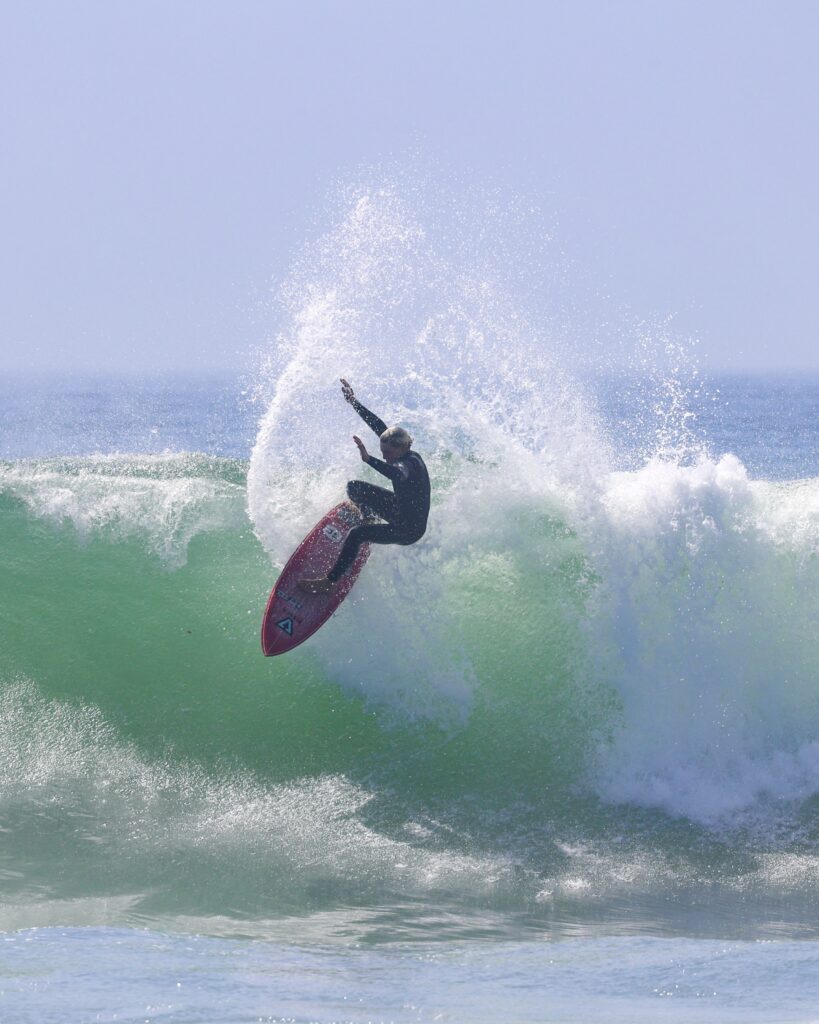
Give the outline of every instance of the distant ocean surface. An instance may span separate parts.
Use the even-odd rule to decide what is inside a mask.
[[[819,378],[702,377],[688,347],[641,326],[633,360],[607,365],[618,338],[582,345],[565,325],[525,315],[487,268],[484,217],[468,243],[446,246],[385,190],[353,196],[338,226],[298,260],[278,299],[280,326],[251,376],[7,377],[0,384],[0,1013],[3,1024],[337,1022],[800,1022],[819,1020]],[[432,472],[434,497],[429,532],[416,547],[377,549],[340,612],[306,644],[283,658],[264,659],[258,635],[266,595],[296,543],[358,476],[370,478],[350,438],[367,430],[341,398],[338,377],[349,378],[365,405],[411,431]]]

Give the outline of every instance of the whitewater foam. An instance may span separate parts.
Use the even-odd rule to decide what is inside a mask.
[[[28,881],[41,869],[55,897],[60,898],[60,877],[69,897],[77,877],[102,872],[107,884],[133,892],[135,903],[122,904],[129,911],[152,903],[152,892],[143,888],[156,871],[177,873],[172,864],[179,858],[179,888],[166,889],[164,903],[197,912],[231,898],[251,901],[245,909],[253,914],[311,907],[314,887],[326,898],[331,891],[375,895],[394,886],[420,894],[457,889],[474,894],[513,883],[517,872],[503,857],[423,845],[424,825],[407,821],[402,839],[367,825],[365,809],[374,796],[366,787],[334,774],[267,785],[251,774],[223,766],[216,774],[178,758],[148,759],[135,744],[125,742],[97,709],[45,699],[29,680],[7,681],[0,696],[0,767],[4,781],[0,794],[0,816],[14,827],[10,854],[35,842],[39,850]],[[53,862],[72,861],[72,870],[52,879]],[[234,878],[243,894],[230,895]],[[231,864],[229,875],[222,878],[224,864]],[[20,907],[10,899],[10,914]]]
[[[819,791],[815,739],[819,725],[816,679],[819,654],[813,626],[819,614],[819,576],[814,553],[819,536],[818,481],[798,485],[754,483],[736,457],[725,456],[717,462],[705,458],[691,467],[655,460],[638,472],[612,475],[597,524],[604,541],[599,562],[605,581],[598,613],[599,672],[617,691],[622,711],[613,742],[603,753],[600,789],[609,799],[642,803],[703,822],[717,822],[762,803],[801,800]]]
[[[100,535],[118,542],[133,537],[170,569],[184,565],[189,542],[200,533],[241,529],[246,523],[244,507],[244,473],[234,461],[201,455],[175,454],[131,456],[111,454],[63,459],[24,460],[0,464],[0,491],[22,501],[32,515],[62,524],[69,523],[83,542]]]

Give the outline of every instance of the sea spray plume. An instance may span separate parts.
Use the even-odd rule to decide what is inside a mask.
[[[510,273],[491,267],[487,251],[494,236],[505,261],[514,261],[499,215],[497,199],[472,212],[480,226],[481,250],[464,252],[465,213],[461,209],[445,223],[426,224],[423,197],[414,206],[394,186],[346,190],[339,201],[336,225],[303,253],[279,294],[279,313],[283,323],[270,352],[265,353],[257,394],[268,403],[251,464],[251,514],[260,537],[270,552],[275,536],[265,537],[264,530],[276,528],[255,514],[256,487],[267,474],[266,497],[274,509],[292,503],[290,482],[285,495],[269,482],[276,464],[326,468],[339,460],[328,456],[328,438],[342,454],[350,431],[348,410],[336,400],[337,378],[347,375],[378,409],[385,406],[423,431],[416,440],[428,452],[466,444],[474,454],[494,457],[499,443],[537,451],[552,473],[572,482],[604,448],[586,395],[569,373],[542,321],[535,321],[499,283]],[[522,243],[516,261],[526,266],[533,262]],[[323,511],[324,496],[310,504],[312,515]]]
[[[636,375],[640,386],[646,393],[653,420],[649,429],[653,435],[653,443],[646,455],[680,464],[695,461],[707,454],[705,440],[697,432],[693,403],[700,397],[704,387],[697,362],[696,340],[679,338],[673,331],[673,316],[657,324],[643,324],[637,334],[638,341],[635,353],[635,364],[640,363]]]
[[[674,316],[635,319],[624,312],[618,325],[610,325],[606,336],[609,342],[608,351],[600,355],[598,386],[604,394],[603,400],[609,411],[608,427],[613,443],[613,460],[618,468],[636,469],[655,458],[683,464],[693,462],[708,453],[708,441],[700,428],[695,410],[710,394],[708,386],[699,369],[697,339],[680,336],[674,329]]]
[[[430,466],[434,488],[433,520],[421,552],[378,552],[378,569],[371,565],[345,609],[344,658],[331,628],[312,646],[334,662],[333,677],[373,699],[401,705],[401,713],[462,722],[471,705],[476,680],[466,653],[453,651],[453,609],[445,594],[467,558],[481,558],[504,537],[517,548],[522,540],[507,529],[521,510],[545,503],[557,510],[570,506],[578,487],[593,486],[606,453],[581,389],[566,372],[534,324],[499,287],[487,259],[485,237],[494,229],[491,220],[482,222],[483,246],[478,260],[470,259],[457,232],[462,222],[427,229],[423,214],[389,186],[347,195],[337,224],[301,257],[283,293],[284,324],[268,362],[270,403],[261,423],[248,477],[248,505],[257,535],[279,565],[309,525],[343,494],[345,478],[360,471],[347,439],[355,427],[337,393],[339,376],[350,378],[369,407],[410,429]],[[391,613],[397,594],[411,595],[413,619],[402,623]],[[379,625],[369,618],[378,609]],[[498,642],[509,642],[501,629]]]

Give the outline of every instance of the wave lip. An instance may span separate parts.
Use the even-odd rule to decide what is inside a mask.
[[[119,542],[133,537],[171,569],[185,563],[188,544],[196,534],[224,529],[233,530],[246,526],[244,472],[241,462],[198,454],[168,453],[161,455],[100,455],[74,458],[27,460],[0,464],[0,492],[22,502],[32,516],[72,526],[82,541],[100,535]]]

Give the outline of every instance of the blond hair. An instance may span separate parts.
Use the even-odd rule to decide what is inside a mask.
[[[409,433],[403,428],[399,426],[389,426],[380,436],[380,441],[396,448],[411,447],[413,439]]]

